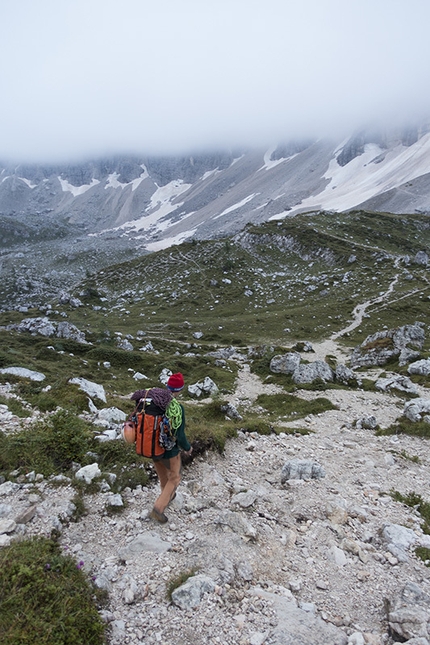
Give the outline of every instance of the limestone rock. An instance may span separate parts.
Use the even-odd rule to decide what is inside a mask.
[[[33,381],[39,382],[44,380],[46,378],[44,374],[39,372],[20,367],[8,367],[0,369],[0,373],[5,374],[9,374],[24,378],[27,378]]]
[[[319,463],[308,460],[293,459],[293,460],[286,462],[282,468],[281,475],[281,483],[285,483],[287,480],[294,479],[302,479],[307,480],[325,478],[325,473],[324,469]]]
[[[430,399],[417,398],[407,402],[404,407],[403,415],[408,419],[413,422],[426,421],[426,417],[430,412]]]
[[[215,589],[215,583],[211,578],[203,574],[199,574],[191,577],[183,584],[172,592],[172,599],[173,603],[182,609],[188,609],[196,607],[200,604],[202,597],[204,593],[212,593]]]
[[[87,380],[86,378],[76,377],[69,380],[69,383],[78,385],[80,389],[90,396],[92,398],[96,398],[106,403],[106,396],[105,391],[103,386]]]
[[[350,367],[363,367],[377,365],[383,365],[393,358],[398,357],[405,348],[413,348],[421,350],[425,339],[425,334],[422,323],[417,322],[412,325],[407,325],[400,327],[375,333],[367,337],[360,346],[356,347],[353,351],[350,360]]]
[[[75,477],[80,480],[85,481],[86,484],[90,484],[93,479],[101,475],[100,469],[97,463],[92,464],[88,465],[81,468],[75,473]]]
[[[148,532],[145,532],[140,534],[131,542],[126,546],[119,549],[118,554],[120,559],[125,561],[140,557],[143,552],[157,553],[161,554],[169,551],[172,547],[171,543],[158,537],[158,536]]]
[[[411,582],[406,584],[397,596],[388,600],[388,620],[390,628],[397,640],[405,640],[421,638],[430,639],[430,633],[429,629],[430,621],[430,597],[416,584]]]
[[[301,361],[301,355],[297,352],[289,352],[283,355],[277,355],[272,358],[270,362],[270,372],[276,373],[293,374],[299,366]]]
[[[418,390],[414,383],[407,377],[399,375],[393,375],[386,378],[378,378],[375,383],[375,387],[380,390],[385,391],[398,390],[413,395],[418,395]]]
[[[320,379],[326,382],[332,382],[334,379],[334,373],[330,366],[323,361],[317,361],[307,364],[302,364],[293,372],[293,381],[297,384],[302,384],[311,383],[318,379]]]
[[[430,373],[430,359],[424,359],[411,363],[408,368],[408,374],[414,374],[424,376],[428,376]]]

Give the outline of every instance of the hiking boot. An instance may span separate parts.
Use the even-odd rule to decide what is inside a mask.
[[[157,521],[158,522],[163,524],[168,522],[168,520],[167,516],[163,513],[159,512],[157,509],[153,508],[149,515],[149,517]]]

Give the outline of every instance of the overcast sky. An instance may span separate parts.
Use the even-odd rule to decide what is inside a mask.
[[[317,136],[357,127],[376,119],[389,123],[430,112],[430,0],[159,0],[0,0],[0,159],[47,161],[70,160],[114,152],[173,153],[237,145],[263,145],[297,136]]]

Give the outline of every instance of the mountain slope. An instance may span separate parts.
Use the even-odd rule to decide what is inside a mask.
[[[428,126],[424,125],[414,132],[359,133],[342,142],[328,140],[293,142],[266,150],[249,150],[178,157],[121,157],[65,166],[4,166],[0,173],[0,217],[31,227],[47,221],[61,221],[76,227],[85,235],[98,235],[101,246],[105,237],[131,237],[131,244],[151,250],[167,246],[191,237],[206,239],[239,231],[248,222],[261,222],[303,211],[320,209],[340,212],[365,205],[367,209],[394,212],[430,212],[430,135]]]

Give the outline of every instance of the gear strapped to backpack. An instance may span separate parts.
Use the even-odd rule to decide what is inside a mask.
[[[155,404],[150,397],[150,390],[148,390],[145,397],[139,401],[136,414],[137,421],[136,428],[136,453],[145,457],[152,458],[160,458],[166,450],[171,450],[176,443],[176,436],[165,410]]]

